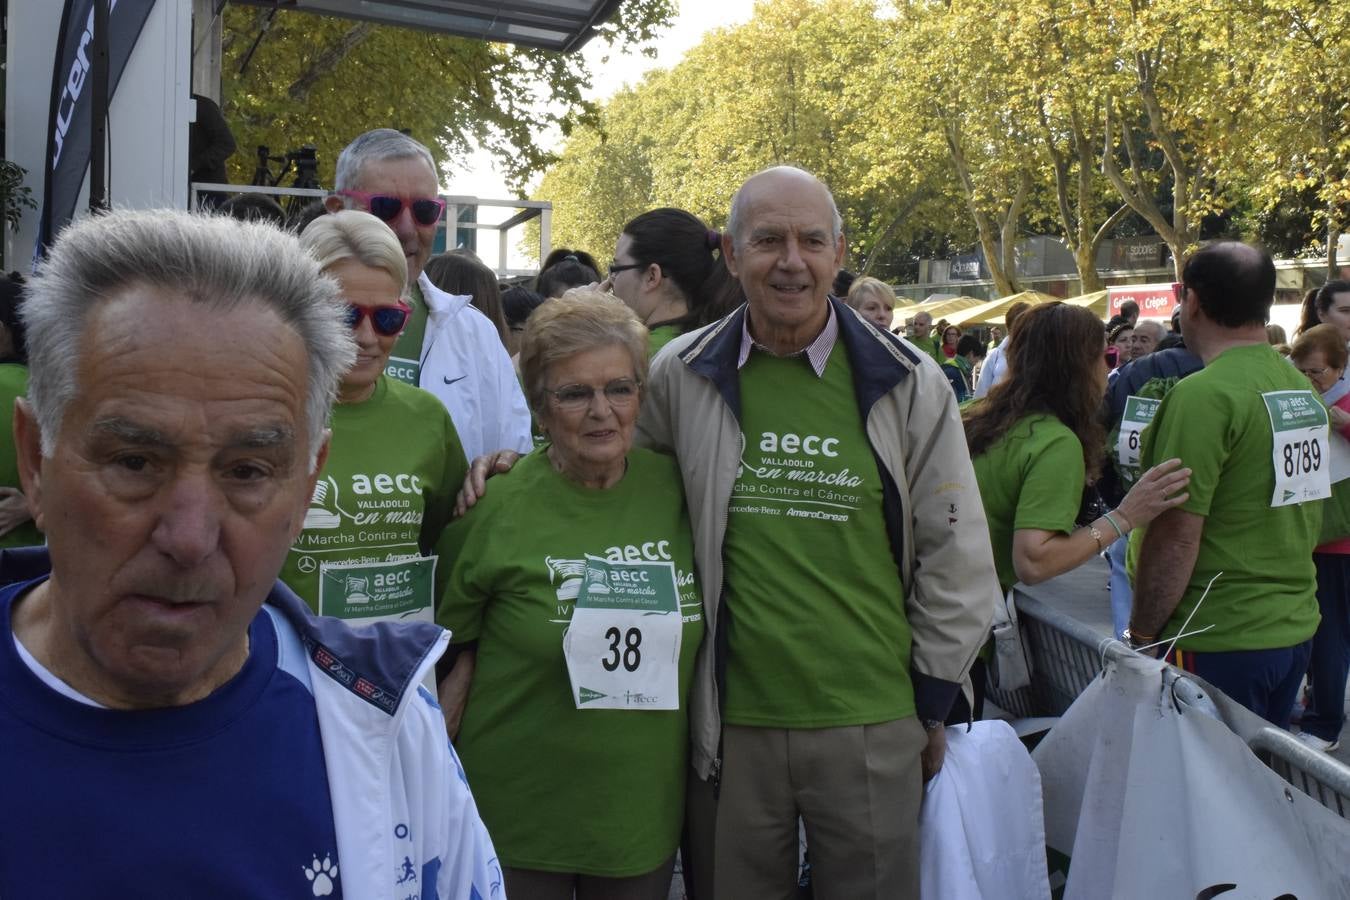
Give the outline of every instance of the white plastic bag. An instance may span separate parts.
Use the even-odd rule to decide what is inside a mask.
[[[1048,855],[1057,872],[1068,871],[1063,900],[1214,896],[1250,898],[1296,897],[1300,899],[1350,897],[1350,864],[1343,849],[1350,844],[1350,825],[1289,785],[1263,765],[1223,722],[1174,701],[1170,684],[1177,674],[1159,661],[1135,655],[1108,663],[1105,673],[1089,685],[1032,754],[1042,775]]]
[[[947,727],[947,751],[942,770],[927,784],[920,819],[920,895],[923,900],[1045,900],[1049,895],[1039,770],[1011,727],[1003,721],[977,721],[969,733],[963,726]]]

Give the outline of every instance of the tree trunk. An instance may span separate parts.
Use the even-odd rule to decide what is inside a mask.
[[[943,116],[944,133],[948,144],[950,158],[967,203],[968,209],[976,225],[979,241],[996,290],[1000,297],[1019,292],[1015,277],[1015,268],[1003,265],[1003,253],[998,245],[994,224],[976,201],[976,190],[970,170],[964,154],[958,125],[948,117]],[[1020,205],[1025,187],[1024,183],[1019,185],[1018,198],[1014,201],[1013,222],[1015,234],[1016,215],[1020,212]],[[1007,231],[1007,216],[1000,227],[1000,232]]]
[[[1328,210],[1326,266],[1327,281],[1339,279],[1339,271],[1338,248],[1341,230],[1338,226],[1335,216],[1335,205],[1333,202]]]

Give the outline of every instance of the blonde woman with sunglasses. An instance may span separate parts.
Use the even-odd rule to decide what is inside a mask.
[[[436,559],[430,553],[450,517],[454,494],[466,470],[465,456],[449,414],[433,396],[387,375],[385,369],[396,341],[405,328],[412,308],[407,300],[407,262],[396,237],[377,217],[350,209],[320,217],[305,230],[300,241],[341,288],[357,348],[357,359],[341,380],[331,422],[331,448],[304,520],[304,527],[288,555],[281,578],[319,613],[362,622],[384,619],[433,619]]]

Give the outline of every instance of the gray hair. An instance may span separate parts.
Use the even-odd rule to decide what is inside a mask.
[[[1155,320],[1142,320],[1137,323],[1133,329],[1137,332],[1143,330],[1152,331],[1155,341],[1160,341],[1167,333],[1167,328],[1162,323]]]
[[[746,214],[744,197],[746,184],[762,175],[775,172],[791,172],[800,174],[821,187],[829,202],[831,213],[831,241],[837,242],[843,232],[843,221],[832,193],[826,184],[812,173],[794,166],[775,166],[761,170],[750,177],[737,191],[733,198],[727,222],[726,231],[731,237],[734,245],[739,247],[741,243],[741,231],[744,226],[743,220]]]
[[[537,419],[544,422],[548,417],[546,380],[550,366],[579,353],[607,346],[619,346],[625,348],[632,359],[635,376],[640,384],[645,384],[648,372],[649,346],[648,330],[627,305],[610,293],[588,285],[569,289],[561,298],[551,299],[539,306],[527,319],[519,355],[521,378],[529,404]]]
[[[353,260],[369,268],[381,270],[388,274],[398,287],[399,296],[406,296],[408,289],[408,270],[407,261],[398,239],[386,224],[371,214],[356,210],[342,210],[336,213],[321,216],[308,226],[300,237],[300,243],[313,256],[325,272],[335,265],[347,260]]]
[[[355,346],[335,280],[323,276],[317,263],[303,251],[295,237],[265,223],[248,223],[221,216],[197,215],[170,209],[113,212],[81,219],[63,230],[29,286],[20,313],[27,332],[30,368],[28,398],[38,422],[43,457],[53,456],[66,405],[77,395],[77,363],[90,310],[133,285],[163,289],[189,302],[222,312],[257,303],[275,312],[302,340],[308,353],[308,392],[305,404],[310,470],[314,467],[340,379],[355,362]]]
[[[359,175],[362,168],[367,162],[411,158],[422,158],[434,175],[437,171],[433,156],[425,145],[398,131],[386,128],[380,128],[363,133],[351,141],[341,152],[338,158],[335,177],[335,192],[356,189],[360,183]]]

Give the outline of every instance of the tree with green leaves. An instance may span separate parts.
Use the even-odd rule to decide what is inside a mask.
[[[1264,36],[1253,52],[1252,82],[1254,86],[1245,106],[1236,167],[1242,168],[1251,197],[1268,217],[1288,216],[1290,204],[1308,206],[1313,227],[1322,233],[1328,278],[1335,278],[1341,262],[1337,257],[1338,237],[1350,227],[1350,4],[1310,2],[1306,0],[1266,0],[1260,4],[1230,3],[1226,12],[1244,23],[1247,33]]]
[[[275,155],[307,143],[317,147],[321,181],[330,185],[337,154],[355,135],[379,126],[405,129],[447,159],[465,154],[476,144],[488,148],[502,164],[509,182],[518,187],[555,159],[537,138],[555,127],[565,134],[594,119],[595,111],[581,93],[591,85],[583,57],[282,9],[258,9],[230,4],[223,14],[222,63],[223,110],[241,149],[230,161],[232,181],[249,183],[256,161],[254,147],[266,144]],[[653,40],[673,20],[673,0],[627,0],[600,32],[621,53]]]
[[[876,28],[877,6],[870,0],[783,0],[758,6],[750,23],[711,33],[672,69],[653,73],[603,106],[596,122],[574,131],[556,164],[550,167],[534,195],[554,202],[553,237],[556,244],[582,247],[599,255],[612,249],[623,224],[639,212],[663,204],[685,208],[717,227],[724,223],[732,195],[745,179],[766,166],[789,163],[810,170],[831,186],[845,219],[852,266],[884,277],[896,268],[912,264],[903,248],[926,231],[921,223],[941,215],[952,186],[940,170],[921,171],[881,166],[858,149],[859,134],[868,127],[871,98],[857,91],[856,74],[884,49],[886,33]]]

